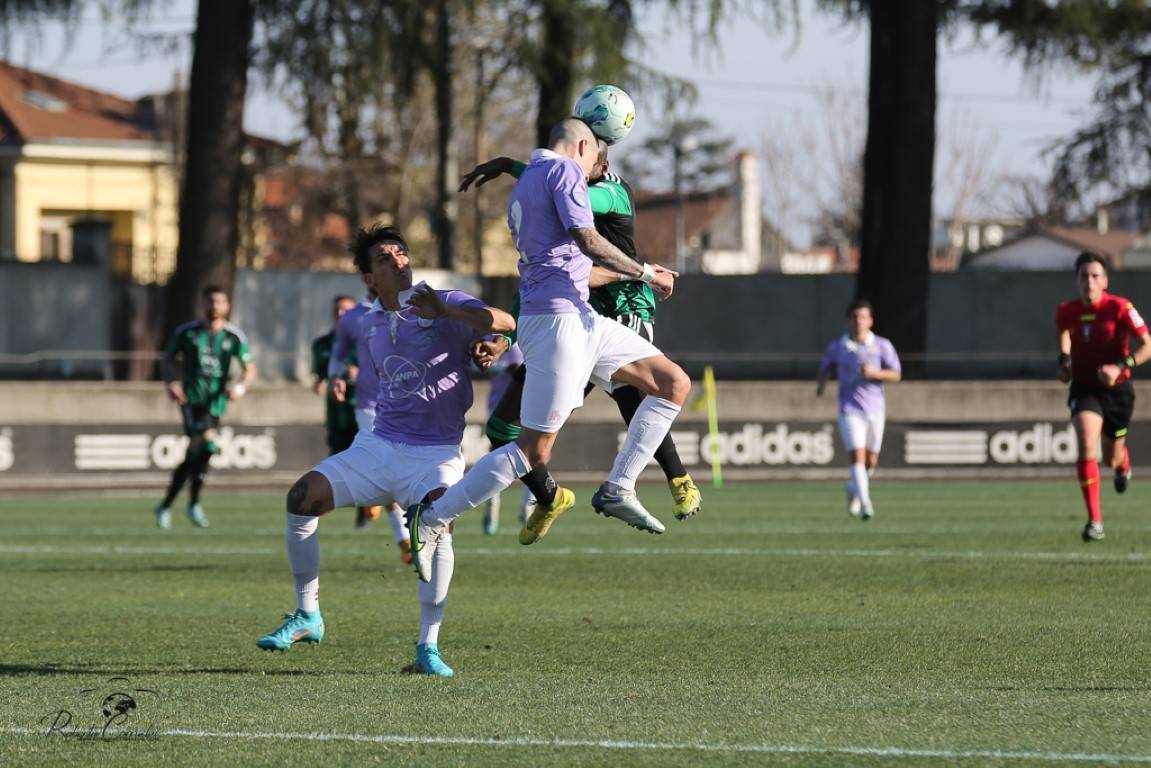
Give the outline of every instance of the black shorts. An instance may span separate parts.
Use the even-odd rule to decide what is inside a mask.
[[[1095,412],[1103,417],[1103,434],[1107,437],[1113,439],[1126,436],[1133,413],[1135,394],[1131,380],[1113,387],[1091,387],[1075,383],[1071,384],[1068,402],[1072,415],[1084,411]]]
[[[220,417],[212,414],[207,406],[195,406],[185,404],[181,409],[185,434],[190,437],[197,437],[209,430],[214,430],[219,427]]]
[[[326,432],[327,441],[330,455],[342,452],[350,448],[356,436],[358,429],[356,424],[353,423],[349,426],[341,428],[327,427]]]

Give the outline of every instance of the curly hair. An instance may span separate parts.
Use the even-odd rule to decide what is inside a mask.
[[[352,256],[357,269],[364,274],[370,274],[372,270],[371,248],[375,245],[382,242],[393,242],[398,244],[408,253],[409,248],[401,233],[397,228],[380,224],[376,224],[369,227],[359,229],[347,247]]]

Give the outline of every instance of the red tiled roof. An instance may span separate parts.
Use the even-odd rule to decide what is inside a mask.
[[[674,259],[676,251],[676,225],[677,197],[674,193],[662,194],[649,194],[639,193],[636,197],[635,239],[638,255],[641,259],[665,264]],[[689,241],[712,222],[719,214],[733,202],[733,196],[727,191],[708,193],[693,193],[684,196],[684,223],[685,239]]]
[[[15,142],[50,139],[71,139],[107,141],[158,141],[156,129],[141,113],[136,102],[67,82],[61,79],[15,66],[5,61],[0,61],[0,141]],[[61,109],[46,108],[42,100],[39,106],[35,101],[44,97],[60,103]]]

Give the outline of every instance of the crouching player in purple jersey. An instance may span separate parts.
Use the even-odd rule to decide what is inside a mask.
[[[606,389],[614,382],[628,383],[647,394],[637,410],[607,480],[592,497],[594,510],[657,534],[665,528],[644,509],[635,492],[635,481],[667,434],[691,388],[687,375],[648,341],[622,325],[595,312],[589,303],[589,277],[594,263],[618,275],[642,280],[664,297],[671,296],[676,272],[630,259],[596,231],[586,183],[600,156],[592,129],[576,118],[564,119],[552,129],[548,149],[537,149],[513,190],[509,204],[509,227],[520,255],[520,313],[518,337],[528,371],[521,406],[522,431],[518,439],[486,455],[449,491],[431,504],[419,504],[409,509],[408,523],[417,570],[422,580],[430,578],[434,556],[453,519],[532,472],[545,471],[556,436],[573,409],[583,403],[584,387],[591,380]],[[558,515],[575,504],[571,491],[557,487],[549,477],[550,502],[536,493],[539,507],[528,523],[540,538]]]
[[[296,642],[318,643],[326,633],[318,602],[319,564],[318,518],[336,507],[398,503],[406,506],[439,495],[463,476],[464,460],[460,445],[473,395],[468,368],[476,342],[485,334],[509,333],[516,326],[511,316],[459,291],[436,291],[422,285],[412,290],[408,246],[394,228],[378,226],[358,233],[351,247],[359,272],[370,275],[378,297],[363,321],[368,357],[359,361],[362,368],[371,366],[379,377],[379,393],[373,430],[359,432],[350,448],[322,462],[295,482],[286,498],[286,545],[297,596],[297,608],[278,629],[258,639],[257,646],[269,650],[286,650]],[[419,593],[421,628],[412,672],[451,677],[454,671],[439,657],[438,636],[454,562],[450,531],[444,531]]]
[[[843,444],[849,455],[850,473],[846,487],[849,514],[868,521],[875,515],[868,487],[870,475],[878,461],[885,423],[885,400],[883,382],[898,382],[901,377],[900,361],[892,344],[888,339],[875,335],[871,330],[874,321],[870,302],[858,299],[848,307],[848,333],[831,343],[819,367],[816,394],[821,395],[833,370],[838,380],[839,424]]]

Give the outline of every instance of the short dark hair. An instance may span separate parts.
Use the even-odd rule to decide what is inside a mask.
[[[1093,263],[1099,263],[1103,268],[1105,273],[1109,271],[1109,262],[1106,256],[1094,251],[1082,251],[1075,261],[1075,271],[1077,275],[1083,265]]]
[[[228,293],[221,287],[215,284],[211,284],[204,287],[201,293],[202,299],[209,299],[213,294],[220,293],[228,297]]]
[[[609,145],[604,140],[597,137],[597,146],[598,148],[597,163],[603,163],[608,159]]]
[[[845,316],[850,318],[855,311],[861,309],[867,309],[872,316],[874,316],[874,310],[871,302],[865,299],[856,299],[848,305]]]
[[[341,294],[334,297],[333,302],[333,307],[338,306],[341,302],[346,301],[356,301],[353,297],[345,294]]]
[[[376,224],[366,228],[360,228],[356,233],[353,239],[348,245],[348,250],[353,256],[354,263],[359,271],[364,274],[372,273],[372,264],[370,251],[373,246],[382,242],[395,242],[402,246],[405,252],[409,252],[410,250],[400,231],[394,227],[381,224]]]

